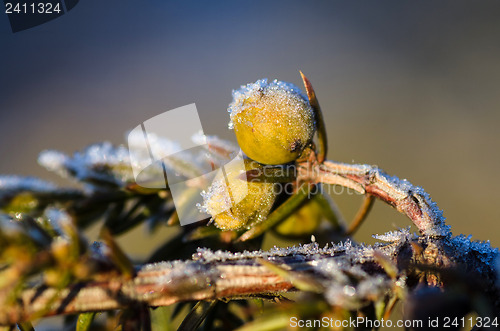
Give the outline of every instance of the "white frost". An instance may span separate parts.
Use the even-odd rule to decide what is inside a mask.
[[[232,94],[233,99],[228,108],[231,120],[228,126],[229,129],[233,129],[236,115],[248,108],[254,107],[258,104],[262,106],[274,104],[287,104],[289,109],[295,109],[302,108],[305,106],[310,107],[308,99],[296,85],[286,82],[275,80],[268,82],[268,79],[264,78],[256,81],[256,82],[241,86],[239,90],[233,90]],[[265,96],[266,101],[261,97]]]

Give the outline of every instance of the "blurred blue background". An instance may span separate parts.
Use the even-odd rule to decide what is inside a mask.
[[[58,178],[35,164],[40,150],[51,148],[71,153],[91,143],[106,140],[124,144],[126,132],[147,119],[168,110],[196,102],[206,134],[218,135],[235,141],[233,132],[226,129],[229,117],[226,112],[232,89],[264,77],[289,81],[301,86],[299,70],[303,71],[314,85],[326,119],[330,145],[329,158],[340,161],[375,164],[389,172],[425,188],[444,211],[454,233],[472,234],[475,239],[490,239],[494,245],[500,246],[500,212],[498,207],[500,122],[500,1],[421,1],[417,2],[389,1],[365,2],[309,1],[198,2],[186,1],[81,1],[74,9],[59,18],[31,29],[12,34],[6,14],[0,14],[1,65],[0,118],[0,173],[34,175],[53,180]],[[380,202],[356,239],[370,241],[370,235],[410,224],[399,214]],[[347,220],[353,216],[361,198],[343,195],[336,198]]]

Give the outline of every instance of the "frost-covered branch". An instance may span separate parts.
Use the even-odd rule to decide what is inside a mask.
[[[498,298],[497,271],[498,250],[490,248],[489,243],[471,241],[463,236],[440,239],[412,236],[407,229],[375,237],[389,242],[372,246],[354,245],[348,241],[342,244],[321,248],[315,243],[289,248],[275,248],[268,251],[260,251],[237,253],[199,249],[192,260],[155,263],[142,266],[133,279],[102,276],[100,281],[75,284],[59,291],[49,287],[40,287],[24,291],[15,303],[5,304],[5,293],[0,297],[3,309],[0,313],[0,324],[11,324],[36,317],[116,309],[138,304],[149,306],[162,306],[184,301],[240,298],[254,296],[274,296],[309,285],[309,290],[317,290],[332,305],[356,310],[368,301],[384,299],[396,287],[404,290],[407,277],[415,272],[417,266],[439,267],[442,271],[469,270],[466,276],[481,285],[481,290],[491,298]],[[427,282],[432,283],[439,279],[440,272],[436,269],[427,275]],[[281,274],[263,264],[262,260],[268,261],[286,272]],[[396,275],[389,272],[391,268],[397,270]],[[413,248],[416,244],[422,251]]]
[[[151,229],[170,218],[168,226],[177,226],[172,199],[169,189],[143,189],[134,184],[125,148],[104,143],[91,146],[72,157],[51,151],[42,154],[40,162],[48,168],[85,184],[81,189],[63,189],[35,179],[10,176],[0,177],[0,206],[4,214],[0,215],[0,254],[2,263],[0,274],[0,324],[12,324],[52,315],[144,307],[163,306],[181,302],[218,299],[222,300],[253,297],[274,298],[293,290],[312,292],[327,306],[335,306],[351,312],[381,303],[395,302],[403,292],[411,294],[421,284],[445,288],[458,283],[477,302],[485,299],[497,314],[500,310],[498,279],[499,259],[498,251],[485,242],[476,242],[462,235],[454,237],[441,212],[423,189],[368,165],[352,165],[328,161],[320,164],[313,159],[296,163],[298,171],[288,176],[299,183],[322,183],[342,186],[384,201],[409,217],[419,230],[420,236],[412,235],[406,230],[375,236],[386,243],[373,246],[356,245],[349,241],[321,249],[314,243],[298,247],[272,249],[268,251],[241,252],[259,248],[262,231],[244,243],[236,240],[242,232],[226,231],[201,224],[179,228],[179,235],[166,241],[147,261],[168,261],[155,264],[140,262],[134,271],[126,256],[113,241],[111,234],[118,235],[143,222],[149,222]],[[80,230],[100,219],[109,233],[102,250],[93,250],[85,240]],[[232,149],[212,138],[209,145],[223,156]],[[197,247],[210,247],[217,251],[201,248],[192,259],[187,258]],[[182,167],[185,161],[170,165],[184,171],[192,171]],[[265,221],[252,226],[246,233],[261,228]],[[342,228],[334,229],[337,236],[344,235]],[[198,163],[207,161],[200,157]],[[188,163],[195,167],[197,162]]]
[[[423,235],[432,236],[446,236],[450,234],[450,227],[445,224],[442,212],[431,199],[428,193],[421,188],[413,185],[405,179],[402,180],[396,177],[390,176],[385,173],[377,167],[366,165],[354,165],[330,161],[326,161],[311,172],[307,167],[301,167],[303,177],[311,177],[315,181],[330,184],[343,186],[354,190],[362,194],[366,194],[371,195],[389,204],[395,208],[400,212],[408,216]]]

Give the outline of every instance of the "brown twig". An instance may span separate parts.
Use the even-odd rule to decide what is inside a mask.
[[[415,225],[423,235],[441,237],[446,236],[450,234],[450,228],[444,222],[444,218],[441,211],[426,192],[421,188],[413,185],[406,180],[402,180],[388,175],[376,167],[367,165],[354,165],[330,161],[327,161],[313,168],[313,173],[308,173],[311,169],[307,166],[300,166],[299,171],[302,169],[302,176],[308,177],[317,182],[343,186],[354,190],[362,194],[369,194],[389,204],[408,217]]]

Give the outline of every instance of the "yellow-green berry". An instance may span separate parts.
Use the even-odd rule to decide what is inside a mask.
[[[229,127],[234,128],[239,146],[248,157],[262,164],[283,164],[296,160],[301,154],[303,150],[312,139],[316,128],[313,111],[308,101],[299,88],[292,84],[275,80],[269,83],[265,78],[254,83],[243,86],[238,90],[233,91],[233,100],[228,109],[231,119]]]
[[[245,168],[244,172],[240,167],[228,165],[224,166],[226,176],[221,172],[216,176],[208,191],[202,193],[204,200],[201,210],[211,215],[214,222],[217,227],[223,230],[236,230],[244,227],[248,228],[266,218],[275,200],[275,196],[274,183],[248,182],[245,177],[246,171],[263,167],[258,163],[248,159],[244,160]]]
[[[282,222],[276,226],[274,230],[279,234],[286,237],[299,237],[309,235],[315,231],[318,227],[321,221],[322,217],[322,211],[320,205],[314,201],[310,201],[303,206],[297,211]]]

